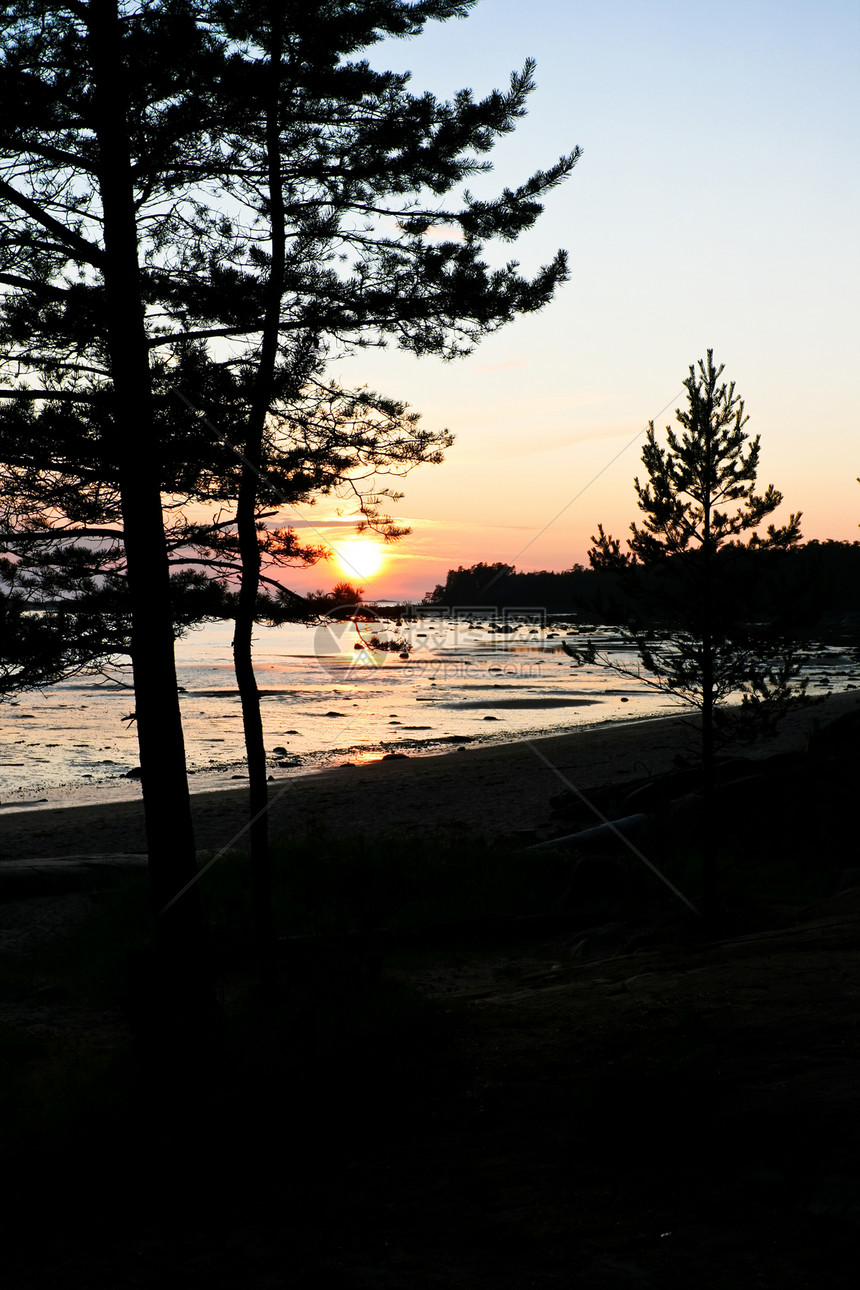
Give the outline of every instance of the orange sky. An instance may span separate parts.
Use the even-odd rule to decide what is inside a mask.
[[[370,52],[376,65],[413,71],[413,88],[447,95],[468,84],[478,94],[503,85],[528,54],[537,58],[537,87],[526,119],[494,151],[495,172],[469,185],[480,196],[500,191],[579,144],[584,156],[527,238],[489,252],[491,263],[515,258],[531,273],[562,245],[570,251],[571,278],[547,309],[502,328],[465,359],[452,363],[371,349],[343,358],[332,370],[340,382],[363,384],[409,403],[432,429],[448,428],[457,438],[443,466],[419,468],[405,480],[395,517],[414,526],[366,588],[375,596],[420,598],[458,564],[503,561],[524,569],[568,567],[585,556],[598,522],[621,537],[637,514],[633,486],[647,421],[672,422],[688,367],[711,347],[746,402],[750,431],[763,439],[759,485],[775,484],[791,509],[804,511],[804,537],[856,540],[860,510],[856,377],[860,275],[856,236],[860,211],[858,56],[860,52],[860,9],[844,0],[825,0],[814,9],[793,0],[728,0],[718,9],[688,0],[557,3],[533,0],[525,33],[520,0],[483,0],[465,21],[436,24],[416,41],[388,42]],[[344,574],[333,564],[289,577],[296,590],[330,586]],[[334,517],[327,501],[318,507],[320,520]]]

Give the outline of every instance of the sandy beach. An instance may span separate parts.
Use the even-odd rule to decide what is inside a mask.
[[[422,835],[458,832],[491,839],[539,827],[549,818],[549,799],[572,785],[582,790],[644,777],[672,768],[676,756],[692,756],[695,746],[690,719],[669,716],[587,728],[546,738],[359,765],[346,765],[314,774],[283,778],[270,783],[272,838],[312,832]],[[141,803],[112,802],[51,810],[7,810],[0,818],[0,863],[77,856],[142,854],[146,849]],[[240,788],[196,794],[192,798],[198,847],[204,852],[242,846],[247,816],[247,790]],[[833,695],[788,717],[776,738],[756,746],[755,755],[802,747],[815,727],[858,707],[860,691]]]

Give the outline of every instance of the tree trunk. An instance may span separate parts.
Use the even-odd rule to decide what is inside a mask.
[[[276,988],[277,978],[271,886],[271,862],[268,840],[268,793],[266,756],[259,697],[252,657],[252,641],[259,570],[259,551],[253,516],[253,502],[244,506],[240,492],[238,524],[243,571],[237,606],[233,644],[234,666],[242,707],[244,734],[249,780],[250,841],[255,937],[262,984],[265,992],[270,993]],[[249,527],[243,513],[247,508],[251,511],[250,536],[244,531]]]
[[[703,560],[701,621],[702,641],[702,703],[701,710],[702,732],[702,823],[701,827],[703,876],[702,912],[706,920],[711,921],[716,914],[717,888],[714,798],[715,794],[714,700],[714,652],[713,589],[711,513],[713,466],[711,423],[711,405],[709,400],[707,407],[705,434],[705,465],[702,554]]]
[[[703,916],[710,921],[715,916],[717,903],[716,843],[715,834],[715,757],[713,689],[713,645],[710,637],[703,648],[703,700],[701,713],[702,725],[702,836],[703,864]]]
[[[166,977],[161,1006],[169,1011],[198,1012],[207,991],[208,969],[204,920],[196,884],[165,911],[165,907],[196,877],[197,867],[175,667],[170,582],[163,521],[158,450],[153,423],[149,362],[141,290],[126,103],[122,80],[123,55],[116,0],[93,0],[88,15],[94,86],[94,127],[99,146],[105,257],[103,268],[108,345],[116,411],[108,448],[119,477],[132,621],[132,661],[152,902]]]
[[[277,989],[277,966],[272,905],[271,857],[269,852],[267,767],[259,695],[252,660],[252,640],[260,573],[260,553],[256,523],[256,513],[265,426],[272,396],[277,359],[286,249],[285,216],[282,186],[278,103],[281,69],[280,19],[277,5],[271,7],[271,42],[266,127],[271,253],[265,317],[248,421],[237,509],[237,525],[242,567],[242,580],[237,606],[233,647],[235,671],[241,698],[250,790],[250,836],[255,934],[263,991],[271,996]]]

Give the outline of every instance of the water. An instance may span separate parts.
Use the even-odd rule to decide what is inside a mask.
[[[271,774],[278,780],[341,762],[372,762],[395,750],[415,754],[441,751],[462,742],[498,742],[677,710],[673,701],[635,680],[618,677],[602,668],[574,667],[562,649],[562,639],[576,635],[572,624],[545,626],[524,621],[511,630],[495,630],[488,622],[456,622],[428,616],[398,627],[394,635],[412,646],[408,659],[367,646],[373,631],[390,640],[393,633],[372,625],[330,624],[315,628],[296,625],[257,629],[255,659]],[[127,774],[139,764],[128,673],[114,671],[110,676],[87,676],[0,704],[0,804],[7,809],[26,805],[51,806],[138,797],[139,784]],[[244,778],[242,722],[230,651],[231,623],[207,625],[177,644],[177,663],[191,790],[234,787]],[[811,690],[842,689],[857,672],[850,660],[829,650],[816,654]],[[625,654],[618,638],[604,632],[602,642],[620,658]]]

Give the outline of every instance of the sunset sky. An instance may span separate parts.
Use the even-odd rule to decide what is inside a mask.
[[[544,312],[515,322],[454,364],[394,352],[365,351],[336,365],[334,376],[406,400],[431,428],[447,428],[458,437],[444,465],[417,469],[405,482],[396,517],[414,528],[365,584],[369,595],[419,599],[455,565],[504,560],[522,569],[561,568],[583,561],[597,522],[621,536],[636,515],[632,479],[640,468],[641,437],[650,418],[661,427],[672,421],[689,365],[711,347],[745,400],[750,433],[762,435],[761,485],[772,483],[785,495],[785,511],[801,509],[804,537],[858,539],[860,454],[857,433],[858,300],[860,11],[854,3],[729,0],[717,7],[694,0],[582,0],[562,6],[552,0],[482,0],[466,21],[435,24],[419,40],[385,43],[370,52],[374,64],[413,72],[413,89],[448,96],[467,85],[477,94],[503,87],[529,54],[537,59],[537,85],[527,119],[493,151],[494,174],[469,186],[478,193],[515,185],[577,144],[584,155],[528,237],[492,252],[500,261],[515,257],[531,272],[562,246],[570,252],[571,278]],[[346,572],[335,561],[288,579],[297,590],[330,586]],[[326,501],[293,517],[334,540],[333,507]]]

